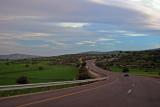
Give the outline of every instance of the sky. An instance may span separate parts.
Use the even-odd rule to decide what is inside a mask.
[[[66,54],[76,53],[90,51],[100,51],[127,50],[140,50],[156,48],[160,48],[160,0],[0,0],[0,54],[12,54],[14,53],[29,54],[47,56],[52,56]]]

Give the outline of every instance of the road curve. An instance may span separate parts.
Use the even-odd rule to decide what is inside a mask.
[[[18,96],[7,98],[0,98],[0,107],[160,107],[160,80],[152,78],[135,76],[125,77],[124,78],[122,74],[115,74],[108,71],[103,70],[95,66],[93,61],[87,61],[87,65],[89,69],[98,74],[101,76],[108,76],[107,80],[99,82],[81,86],[64,89],[50,91],[41,93],[33,94]]]

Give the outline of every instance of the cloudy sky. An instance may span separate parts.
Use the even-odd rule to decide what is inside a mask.
[[[101,51],[124,50],[140,50],[154,48],[160,48],[160,0],[0,0],[0,54],[21,53],[27,54],[44,55],[56,55],[89,51]]]

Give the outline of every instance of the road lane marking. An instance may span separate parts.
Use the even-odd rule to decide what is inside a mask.
[[[104,85],[101,85],[101,86],[89,89],[84,90],[77,92],[71,93],[64,95],[56,97],[46,99],[39,101],[33,102],[26,104],[18,106],[15,107],[25,107],[31,105],[42,103],[48,101],[54,100],[62,98],[69,96],[70,96],[82,93],[90,91],[104,86],[107,84]]]
[[[132,91],[132,89],[129,89],[128,92],[129,95]]]
[[[132,87],[135,87],[135,84],[132,84]]]
[[[15,107],[26,107],[32,105],[43,103],[49,101],[55,100],[66,97],[76,95],[81,93],[88,92],[92,90],[93,90],[103,87],[107,85],[110,85],[118,81],[118,79],[115,80],[108,84],[104,84],[93,88],[87,89],[80,91],[67,94],[60,96],[50,98],[42,100],[29,103],[17,106]]]

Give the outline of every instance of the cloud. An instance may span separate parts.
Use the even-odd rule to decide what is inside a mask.
[[[103,38],[98,38],[97,42],[98,41],[112,41],[116,39]]]
[[[105,30],[98,30],[97,32],[103,33],[107,33],[111,31]]]
[[[51,47],[53,45],[58,48],[66,48],[70,47],[70,44],[64,43],[59,41],[53,40],[45,40],[51,44]]]
[[[44,33],[32,32],[19,32],[15,33],[15,32],[8,33],[4,32],[6,33],[2,32],[4,33],[0,33],[0,39],[2,40],[3,39],[18,40],[27,40],[42,39],[48,37],[53,36],[53,34]]]
[[[160,48],[160,43],[158,44],[159,43],[155,44],[150,48]]]
[[[148,36],[147,34],[139,34],[133,33],[129,33],[124,35],[132,37],[137,37]]]
[[[95,44],[91,44],[93,45],[89,45],[92,47],[97,46]]]
[[[155,13],[159,11],[160,11],[160,1],[158,0],[127,0],[123,1],[117,0],[89,0],[89,1],[100,4],[105,5],[111,5],[124,8],[127,8],[143,12],[144,13],[149,14],[156,15]],[[146,9],[149,11],[144,10],[142,9]]]
[[[50,47],[49,44],[42,44],[40,45],[33,45],[35,46],[31,45],[33,46],[28,46],[29,48],[33,47],[31,48],[41,48],[41,49],[45,48],[49,48]],[[28,47],[26,45],[23,47]]]
[[[32,39],[45,38],[51,36],[53,36],[53,34],[43,33],[27,33],[25,34],[21,34],[21,37],[24,38],[28,39]]]
[[[79,45],[83,45],[94,46],[98,45],[99,42],[111,41],[114,41],[116,39],[106,38],[98,38],[98,39],[90,41],[91,40],[77,42],[76,44]],[[109,43],[110,42],[108,42],[108,43]]]
[[[123,30],[113,30],[104,32],[106,31],[104,29],[103,33],[111,33],[114,34],[119,35],[123,35],[132,37],[136,37],[149,36],[148,34],[141,33],[137,33],[129,31]],[[115,40],[115,39],[101,38],[97,39],[100,41],[102,41]]]
[[[78,45],[84,45],[95,46],[96,42],[94,41],[82,41],[75,43]]]
[[[129,31],[123,30],[116,30],[113,32],[120,33],[129,33]]]
[[[160,9],[160,1],[158,0],[122,0],[124,1],[120,0],[122,1],[118,0],[89,0],[89,1],[103,5],[113,6],[117,7],[124,8],[132,10],[134,10],[143,14],[146,16],[145,20],[141,23],[145,24],[143,25],[146,26],[153,28],[158,29],[160,28],[160,23],[159,18],[160,20],[160,13],[159,15]]]
[[[33,54],[36,53],[36,54],[55,55],[63,54],[73,52],[75,53],[80,51],[97,50],[104,51],[120,49],[130,49],[132,46],[136,49],[149,47],[152,41],[153,42],[158,44],[160,41],[160,30],[159,0],[38,0],[38,2],[35,0],[29,0],[25,1],[19,0],[1,0],[0,3],[0,53],[11,53],[24,52]],[[38,41],[37,46],[35,41]],[[137,42],[135,44],[134,38]],[[26,44],[21,43],[25,41]],[[131,44],[132,40],[134,42]],[[111,47],[108,46],[111,45]]]
[[[22,19],[25,20],[35,20],[40,19],[38,20],[42,19],[42,17],[36,16],[27,16],[23,15],[25,16],[19,16],[9,15],[7,16],[0,16],[0,21],[9,21],[22,20]]]
[[[75,23],[71,22],[64,22],[62,23],[58,23],[57,25],[61,27],[70,28],[81,28],[85,27],[89,25],[89,23],[81,23],[73,22]]]

